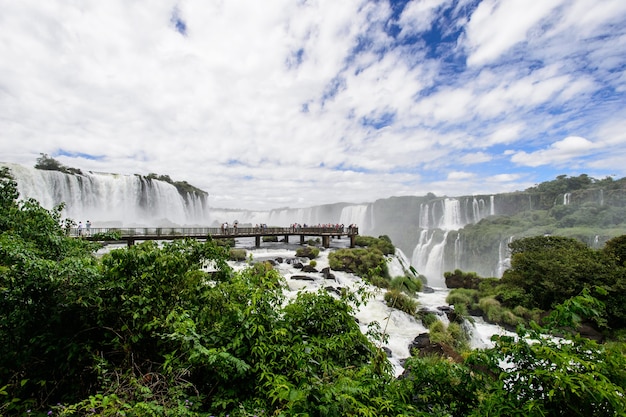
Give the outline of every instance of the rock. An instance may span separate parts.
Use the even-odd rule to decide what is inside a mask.
[[[417,351],[417,356],[421,357],[432,356],[438,356],[452,360],[458,363],[462,362],[463,360],[462,356],[455,351],[452,347],[444,344],[431,342],[430,337],[428,333],[422,333],[417,336],[414,339],[409,345],[409,350],[412,354]]]
[[[281,257],[277,257],[276,259],[275,257],[275,261],[278,263],[283,263],[284,261],[285,260]]]
[[[329,267],[326,267],[321,270],[321,274],[322,273],[324,279],[335,279],[335,275],[330,272],[331,271]]]
[[[417,336],[414,339],[409,345],[409,352],[411,352],[415,349],[420,349],[425,347],[429,345],[430,344],[430,340],[429,333],[422,333]]]
[[[305,272],[311,273],[315,273],[320,272],[317,269],[309,265],[305,265],[304,267],[303,265],[302,271]]]
[[[315,278],[311,276],[305,275],[293,275],[289,278],[295,280],[311,281],[315,281]]]
[[[336,288],[331,286],[326,286],[325,289],[327,292],[336,294],[336,295],[340,296],[342,295],[342,291],[340,288]]]
[[[433,288],[425,286],[422,287],[422,292],[426,294],[434,293],[436,291]]]
[[[451,289],[455,288],[478,289],[481,278],[477,276],[472,276],[468,274],[455,274],[447,274],[445,277],[445,283],[447,288]]]
[[[303,264],[299,262],[296,262],[292,264],[293,267],[297,269],[303,269],[304,265]]]

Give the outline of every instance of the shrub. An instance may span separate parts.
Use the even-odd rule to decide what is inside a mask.
[[[477,301],[478,297],[478,291],[469,289],[460,288],[460,289],[452,289],[446,298],[446,302],[451,305],[454,305],[456,310],[461,305],[468,309],[473,308]]]
[[[316,247],[312,246],[307,246],[302,248],[298,248],[296,251],[296,256],[301,257],[306,257],[310,259],[312,259],[316,258],[319,254],[320,250]]]
[[[387,306],[400,310],[412,316],[415,316],[417,307],[418,307],[418,302],[414,299],[404,294],[397,290],[391,290],[385,293],[384,298]]]
[[[245,261],[247,257],[247,251],[244,249],[239,249],[231,248],[229,252],[229,260],[234,261]]]
[[[416,279],[412,279],[406,276],[399,276],[392,279],[390,283],[389,287],[397,290],[402,291],[410,295],[414,295],[422,289],[422,282]]]
[[[366,236],[359,235],[355,237],[355,245],[357,246],[375,248],[381,251],[385,255],[393,255],[395,252],[395,248],[388,236],[384,235],[378,238]]]
[[[278,236],[263,236],[262,239],[263,242],[278,242]]]
[[[439,321],[437,317],[434,313],[428,312],[429,313],[422,314],[421,317],[422,323],[425,327],[429,328],[435,321]]]
[[[317,262],[315,260],[311,260],[309,263],[309,267],[310,266],[314,268],[317,266]]]
[[[386,259],[380,250],[369,248],[353,248],[351,249],[339,249],[329,254],[329,264],[331,269],[335,270],[351,272],[361,277],[366,279],[377,275],[385,278],[389,277]]]
[[[503,310],[500,303],[496,299],[492,297],[484,297],[479,300],[479,308],[482,310],[488,321],[496,323],[502,322]]]

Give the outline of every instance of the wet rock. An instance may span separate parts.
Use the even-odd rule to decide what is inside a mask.
[[[311,276],[307,275],[293,275],[289,278],[294,280],[309,281],[315,281],[315,278]]]
[[[321,270],[321,274],[322,273],[324,279],[335,279],[335,275],[332,273],[329,267],[326,267]]]

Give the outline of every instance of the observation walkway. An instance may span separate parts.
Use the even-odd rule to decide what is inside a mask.
[[[92,241],[109,242],[116,242],[125,241],[129,247],[134,245],[136,241],[149,240],[171,240],[188,238],[199,239],[232,239],[248,237],[255,237],[255,247],[261,247],[262,237],[277,236],[284,236],[284,242],[288,244],[290,236],[300,236],[300,244],[305,244],[305,237],[311,236],[316,237],[321,237],[323,246],[328,249],[332,238],[348,237],[350,241],[350,247],[355,248],[355,239],[358,234],[358,227],[231,227],[224,229],[217,227],[173,228],[164,227],[154,228],[91,228],[88,233],[85,228],[79,236],[78,228],[72,228],[69,232],[71,236],[80,237]],[[114,233],[118,235],[120,239],[114,240],[110,237]]]

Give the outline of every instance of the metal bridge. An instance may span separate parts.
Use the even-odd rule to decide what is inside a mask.
[[[349,237],[352,249],[355,245],[355,239],[358,234],[358,227],[235,227],[231,226],[227,228],[215,227],[172,228],[164,227],[130,228],[99,228],[81,229],[73,228],[69,230],[70,235],[94,241],[113,242],[110,236],[114,233],[120,237],[114,242],[125,241],[129,247],[137,241],[148,240],[169,240],[189,238],[198,239],[233,239],[247,237],[255,237],[255,247],[260,247],[262,238],[268,236],[284,236],[284,242],[289,243],[289,236],[300,236],[300,244],[305,244],[305,237],[322,237],[322,245],[327,249],[332,238]]]

